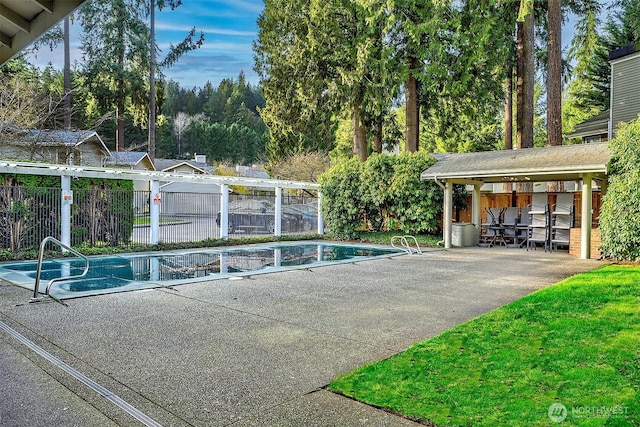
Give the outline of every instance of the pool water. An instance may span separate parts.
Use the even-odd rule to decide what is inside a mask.
[[[89,273],[83,278],[53,283],[50,293],[57,298],[63,299],[108,293],[177,285],[186,283],[300,268],[308,268],[316,266],[398,255],[404,252],[394,248],[317,242],[259,245],[214,249],[202,249],[187,251],[169,251],[157,253],[126,254],[114,256],[89,257]],[[49,280],[81,274],[85,262],[77,258],[64,258],[44,261],[42,265],[40,291],[44,290]],[[37,261],[0,263],[0,278],[19,286],[33,290],[37,268]]]

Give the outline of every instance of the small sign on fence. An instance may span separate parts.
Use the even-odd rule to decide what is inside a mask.
[[[153,203],[156,204],[160,204],[162,200],[161,197],[160,193],[156,193],[153,197]]]
[[[73,203],[73,191],[71,190],[63,190],[62,193],[62,201],[63,205],[72,205]]]

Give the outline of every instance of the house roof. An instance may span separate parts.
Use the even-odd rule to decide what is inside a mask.
[[[205,163],[197,162],[193,160],[186,160],[164,159],[156,158],[154,163],[157,170],[169,172],[175,170],[181,166],[185,165],[191,168],[200,173],[210,174],[214,174],[214,168],[210,166]]]
[[[67,16],[86,1],[84,0],[2,0],[0,7],[0,66],[6,62]]]
[[[581,138],[608,134],[610,112],[608,110],[588,119],[581,123],[575,125],[573,133],[566,136],[566,138]]]
[[[443,179],[461,183],[491,183],[517,181],[529,181],[534,182],[563,180],[579,180],[586,173],[594,174],[594,178],[606,176],[607,167],[610,157],[610,152],[606,143],[593,143],[550,147],[515,150],[504,150],[470,153],[458,153],[438,154],[434,155],[439,161],[421,173],[422,180],[433,179]]]
[[[13,139],[14,143],[21,144],[21,143],[28,144],[36,143],[41,146],[58,147],[62,146],[71,147],[76,147],[91,140],[97,142],[101,149],[108,155],[110,152],[98,134],[92,130],[35,130],[17,129],[13,131]]]
[[[110,156],[105,160],[105,166],[134,166],[142,162],[146,159],[154,171],[155,169],[153,163],[146,152],[135,152],[131,151],[129,152],[112,152]]]

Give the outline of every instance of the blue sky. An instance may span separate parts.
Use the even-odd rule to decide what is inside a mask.
[[[252,44],[257,35],[257,26],[256,21],[264,6],[263,0],[183,0],[183,4],[172,12],[169,8],[156,12],[156,41],[161,51],[159,60],[168,52],[170,43],[177,44],[181,42],[193,26],[205,34],[205,42],[201,48],[185,55],[172,67],[164,70],[165,77],[178,81],[182,87],[189,88],[196,86],[202,87],[208,80],[216,87],[222,79],[229,78],[236,79],[240,71],[244,71],[248,81],[256,85],[259,79],[253,70],[253,57]],[[43,46],[37,54],[37,59],[30,59],[40,67],[50,62],[58,69],[63,68],[63,51],[61,45],[53,52]],[[79,29],[71,30],[71,61],[81,61]]]
[[[253,56],[252,45],[257,36],[257,26],[256,21],[264,6],[263,0],[183,0],[182,6],[172,11],[168,8],[156,13],[156,34],[158,46],[161,50],[161,57],[168,52],[169,43],[177,44],[182,41],[190,29],[194,26],[205,34],[205,42],[201,48],[184,56],[172,67],[164,70],[165,77],[178,81],[182,87],[189,88],[196,86],[201,87],[209,80],[215,87],[225,78],[236,79],[240,71],[244,71],[248,81],[253,84],[258,84],[258,77],[253,70]],[[43,66],[50,62],[58,69],[63,69],[63,52],[61,46],[52,52],[45,47],[41,48],[36,60],[32,59],[38,65]],[[79,48],[79,30],[72,30],[71,50],[72,54],[72,62],[81,60]],[[563,26],[563,44],[567,46],[572,36],[574,22],[570,20]]]

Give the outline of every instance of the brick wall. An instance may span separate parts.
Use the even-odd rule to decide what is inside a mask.
[[[581,228],[572,228],[570,231],[570,241],[569,254],[575,256],[580,257],[581,253]],[[601,243],[601,237],[599,228],[594,228],[596,229],[591,229],[591,259],[598,259],[601,255],[598,249]]]

